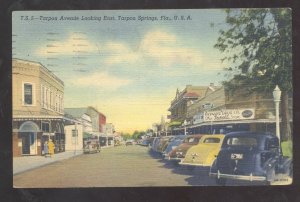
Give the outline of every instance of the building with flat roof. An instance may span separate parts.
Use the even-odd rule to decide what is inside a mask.
[[[12,87],[13,113],[13,156],[34,155],[40,155],[42,154],[44,142],[52,139],[55,144],[55,152],[63,152],[64,150],[65,140],[63,118],[64,110],[64,82],[39,62],[36,62],[19,59],[12,59],[12,79],[13,83]]]

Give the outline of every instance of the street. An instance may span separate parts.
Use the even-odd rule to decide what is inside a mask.
[[[138,187],[161,186],[211,186],[216,185],[215,180],[208,176],[209,168],[197,168],[193,169],[175,164],[161,159],[159,155],[151,152],[150,153],[148,148],[136,145],[130,146],[122,146],[103,149],[100,153],[82,155],[69,159],[53,163],[49,165],[16,175],[13,178],[14,187],[18,188],[22,187],[31,188],[64,187]],[[255,183],[250,183],[234,181],[235,182],[228,182],[228,185],[255,185]]]

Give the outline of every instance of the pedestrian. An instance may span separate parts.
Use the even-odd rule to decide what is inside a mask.
[[[55,146],[52,140],[53,139],[50,139],[48,145],[48,152],[51,158],[54,153],[54,150]]]
[[[44,154],[46,158],[49,153],[48,150],[48,143],[49,142],[45,141],[44,146]]]

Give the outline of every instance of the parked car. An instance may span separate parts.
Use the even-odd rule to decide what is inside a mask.
[[[98,139],[89,139],[84,141],[84,146],[83,151],[85,154],[92,153],[97,153],[101,151],[101,149],[100,144]]]
[[[156,137],[153,141],[151,148],[151,150],[156,152],[157,150],[158,145],[160,140],[160,137]]]
[[[164,136],[163,138],[162,136],[158,144],[157,148],[157,152],[162,153],[166,147],[170,140],[171,141],[173,137],[174,136]]]
[[[200,166],[208,166],[210,167],[213,163],[221,148],[221,147],[224,137],[223,133],[218,135],[203,135],[199,143],[199,144],[196,145],[189,148],[185,156],[185,157],[179,164],[183,165]]]
[[[176,161],[178,162],[185,157],[185,155],[188,149],[193,146],[198,144],[200,139],[203,135],[197,134],[199,135],[186,135],[188,136],[184,139],[183,143],[179,145],[179,146],[172,150],[167,158],[169,160]]]
[[[126,146],[131,145],[135,145],[137,143],[132,139],[128,139],[130,140],[126,140],[125,144]]]
[[[176,147],[182,143],[187,136],[183,135],[177,135],[179,136],[174,136],[174,138],[172,138],[166,148],[163,152],[162,155],[164,158],[168,158],[171,151],[176,148]]]
[[[142,146],[149,146],[150,142],[150,139],[143,139],[141,143],[139,144]]]
[[[290,174],[292,166],[292,161],[290,158],[282,156],[281,149],[279,145],[279,141],[277,137],[271,134],[250,132],[233,132],[227,134],[224,139],[221,149],[217,157],[210,170],[210,176],[216,177],[216,182],[221,185],[225,185],[227,179],[235,179],[253,181],[264,181],[268,183],[273,182],[277,173],[281,173]]]

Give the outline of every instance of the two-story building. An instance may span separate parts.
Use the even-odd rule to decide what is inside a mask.
[[[12,79],[13,83],[12,87],[13,103],[13,156],[32,155],[42,155],[44,141],[48,141],[50,137],[55,144],[55,152],[61,152],[65,150],[64,146],[65,142],[64,126],[63,122],[64,106],[64,82],[39,62],[35,62],[19,59],[12,59]]]

